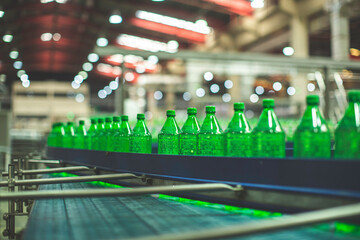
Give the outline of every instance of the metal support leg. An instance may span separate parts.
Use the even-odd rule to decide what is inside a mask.
[[[18,181],[24,180],[23,179],[23,174],[22,174],[24,163],[24,159],[22,158],[18,160],[18,172],[17,177]],[[19,199],[17,200],[16,201],[16,213],[23,213],[23,200]],[[24,190],[24,186],[22,185],[18,185],[18,192],[22,192]]]
[[[8,213],[4,214],[4,218],[6,221],[6,228],[3,232],[3,236],[8,236],[10,240],[15,238],[15,203],[13,199],[9,199],[8,202]],[[8,169],[9,174],[8,177],[8,191],[10,192],[14,192],[15,188],[14,182],[15,172],[15,168],[14,164],[9,164]]]

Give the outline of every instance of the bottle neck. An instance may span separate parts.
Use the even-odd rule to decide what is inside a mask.
[[[168,116],[160,133],[165,134],[179,134],[180,132],[180,128],[179,128],[174,116]]]
[[[234,114],[228,126],[227,131],[231,131],[250,132],[251,129],[249,124],[246,118],[243,110],[235,110]]]
[[[266,131],[279,132],[283,132],[283,130],[279,121],[272,107],[267,107],[265,108],[264,108],[259,118],[258,124],[257,125],[254,130],[257,131]]]
[[[200,129],[200,132],[203,133],[210,133],[215,134],[213,133],[220,134],[222,133],[222,130],[219,123],[218,123],[217,119],[215,115],[215,113],[207,113],[203,124]]]
[[[120,132],[122,133],[126,133],[130,134],[131,133],[131,129],[128,121],[123,120],[120,125]]]
[[[150,134],[150,133],[145,123],[144,119],[138,119],[138,120],[135,127],[134,128],[134,133],[139,133]]]

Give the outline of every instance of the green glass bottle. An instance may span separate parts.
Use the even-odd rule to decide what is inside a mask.
[[[252,133],[253,143],[253,157],[278,157],[280,158],[285,157],[285,133],[274,111],[274,99],[263,99],[263,110],[260,116],[257,126],[253,129]]]
[[[74,148],[81,149],[85,149],[85,138],[87,134],[86,127],[85,129],[85,124],[84,120],[81,120],[80,119],[78,128],[76,130],[74,141]]]
[[[175,119],[175,110],[167,110],[166,114],[167,118],[159,134],[158,135],[158,153],[161,154],[167,154],[178,155],[179,153],[179,137],[180,129]]]
[[[152,140],[152,136],[145,123],[145,115],[143,114],[137,114],[137,122],[130,137],[130,152],[137,153],[151,153],[152,147],[151,149]]]
[[[234,114],[228,126],[224,133],[225,148],[225,152],[226,156],[249,157],[253,156],[252,155],[251,130],[249,123],[245,116],[244,111],[245,107],[244,103],[234,103]]]
[[[329,129],[325,120],[322,116],[319,107],[319,96],[315,95],[310,95],[306,97],[307,107],[302,118],[300,123],[296,129],[294,135],[294,157],[313,158],[331,158],[331,137]]]
[[[72,122],[67,122],[67,125],[65,127],[65,134],[63,138],[63,146],[66,148],[73,148],[73,144],[75,133],[74,123]]]
[[[98,136],[99,146],[99,150],[103,151],[107,151],[108,146],[107,143],[108,135],[109,137],[112,133],[112,118],[110,117],[106,117],[105,120],[105,126],[104,130],[100,132]]]
[[[103,131],[105,131],[105,122],[103,118],[99,118],[97,122],[97,131],[95,137],[92,138],[91,141],[92,150],[100,150],[100,140],[99,142],[100,136],[101,136]]]
[[[119,132],[120,126],[120,117],[118,116],[114,116],[113,119],[112,128],[110,134],[108,132],[107,137],[107,151],[114,151],[115,148],[114,143],[114,136]]]
[[[204,121],[200,129],[200,131],[197,135],[197,154],[205,156],[224,156],[224,141],[221,127],[215,115],[216,110],[215,106],[206,106],[206,116]]]
[[[182,155],[194,155],[198,152],[196,152],[197,146],[197,135],[200,131],[200,127],[197,118],[196,119],[197,109],[195,108],[188,108],[187,111],[188,117],[181,130],[181,132],[179,136],[179,153]]]
[[[48,136],[47,142],[49,147],[63,147],[63,138],[65,134],[65,130],[63,124],[64,123],[55,123],[52,125],[52,129],[49,135]]]
[[[118,132],[114,134],[113,142],[114,144],[114,151],[119,152],[129,152],[130,150],[130,136],[132,132],[128,120],[128,116],[124,115],[121,116],[121,121],[120,128]]]
[[[87,132],[87,134],[85,138],[85,148],[90,150],[94,150],[95,147],[92,145],[93,141],[93,138],[96,138],[97,134],[97,120],[95,119],[91,119],[91,124]]]
[[[351,159],[355,159],[360,160],[360,90],[353,90],[348,92],[348,98],[349,104],[345,112],[343,117],[340,121],[335,131],[335,158]]]

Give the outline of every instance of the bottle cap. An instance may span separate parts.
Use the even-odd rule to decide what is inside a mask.
[[[360,102],[360,90],[352,90],[348,92],[348,101],[351,102]]]
[[[114,122],[119,122],[120,121],[120,117],[118,116],[114,116],[113,119]]]
[[[84,125],[85,123],[85,121],[84,120],[80,120],[79,123],[79,125]]]
[[[197,109],[195,108],[188,108],[187,111],[188,114],[197,114]]]
[[[245,108],[245,104],[242,102],[238,102],[234,103],[234,109],[235,111],[244,110]]]
[[[319,96],[317,95],[309,95],[306,97],[306,101],[307,105],[319,105]]]
[[[60,122],[59,121],[58,126],[64,126],[64,123]]]
[[[106,117],[105,120],[105,122],[112,122],[112,118],[110,117]]]
[[[128,116],[126,115],[122,115],[121,118],[122,121],[128,121]]]
[[[137,114],[137,119],[145,119],[145,114],[141,113]]]
[[[175,114],[175,110],[167,110],[166,114],[169,118],[169,116],[173,117],[177,114]]]
[[[52,124],[52,128],[56,127],[57,125],[58,127],[58,122],[57,124],[56,122]]]
[[[67,122],[67,125],[74,125],[74,123],[72,122]]]
[[[275,99],[263,99],[263,107],[266,108],[274,108],[275,105],[274,100]]]
[[[98,123],[104,123],[104,119],[103,118],[99,118],[98,121]]]
[[[97,119],[91,119],[91,124],[96,124],[97,123]]]
[[[216,107],[214,106],[206,106],[206,113],[215,113],[216,111]]]

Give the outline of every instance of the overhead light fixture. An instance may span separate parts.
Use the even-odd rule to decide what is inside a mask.
[[[294,48],[290,47],[287,47],[283,48],[283,54],[286,56],[292,56],[294,53]]]
[[[0,7],[0,18],[4,18],[3,17],[5,13]]]
[[[205,20],[193,22],[188,21],[184,20],[159,14],[140,10],[136,11],[136,17],[140,19],[154,22],[159,23],[166,25],[188,30],[204,34],[208,34],[211,32],[211,28],[208,26],[206,21]]]
[[[14,50],[9,53],[9,57],[12,59],[17,59],[19,55],[19,52],[15,50]]]
[[[256,8],[263,8],[264,6],[264,0],[252,0],[251,5],[251,7]]]
[[[109,18],[109,22],[112,24],[120,24],[123,20],[119,12],[120,11],[115,11]]]
[[[106,38],[102,37],[98,38],[96,42],[97,46],[102,47],[106,47],[108,44],[108,40]]]
[[[83,64],[82,67],[84,71],[88,71],[87,72],[92,70],[93,68],[93,67],[92,63],[87,62]]]
[[[88,58],[89,63],[90,62],[94,62],[93,63],[98,61],[99,59],[99,55],[95,53],[90,53],[87,58]]]
[[[42,41],[50,41],[52,39],[53,35],[50,33],[43,33],[40,38]]]
[[[158,52],[160,51],[172,53],[177,52],[178,48],[179,45],[177,41],[173,40],[172,40],[167,43],[153,40],[136,36],[125,34],[121,34],[117,39],[118,44],[133,48],[144,50],[152,52]]]
[[[23,64],[21,61],[16,61],[13,63],[13,67],[16,69],[21,69]]]
[[[12,41],[13,39],[13,35],[9,33],[5,34],[3,37],[3,41],[8,43]]]
[[[59,41],[61,38],[61,34],[60,33],[56,33],[52,35],[54,36],[52,37],[54,41]]]

